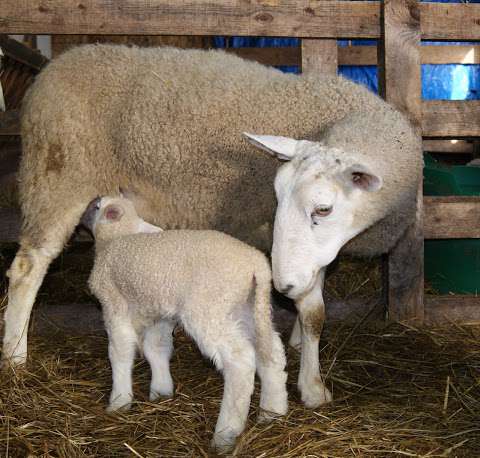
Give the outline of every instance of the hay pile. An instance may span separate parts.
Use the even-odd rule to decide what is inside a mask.
[[[233,456],[254,457],[440,456],[480,457],[480,329],[469,327],[424,331],[396,325],[374,330],[330,329],[322,339],[322,364],[329,385],[333,385],[335,403],[312,411],[303,407],[296,392],[295,383],[299,365],[298,354],[289,349],[289,381],[290,409],[287,417],[267,426],[255,426],[255,412],[258,407],[258,385],[255,393],[248,426]],[[181,332],[177,332],[172,372],[176,385],[175,398],[153,403],[147,401],[149,372],[147,364],[140,360],[135,367],[135,386],[136,402],[130,412],[118,415],[105,414],[111,381],[107,353],[107,339],[103,336],[66,336],[62,334],[30,338],[31,357],[27,370],[17,370],[16,379],[6,372],[0,375],[0,455],[14,457],[111,457],[126,456],[149,457],[210,457],[208,446],[219,410],[223,383],[211,365],[201,357],[193,344]]]
[[[302,406],[295,385],[299,364],[298,354],[292,349],[288,354],[290,409],[287,417],[267,426],[255,426],[255,417],[258,406],[258,385],[253,399],[248,427],[234,453],[238,457],[278,457],[423,456],[480,457],[480,327],[456,327],[426,331],[398,325],[353,327],[330,326],[322,338],[322,367],[336,399],[333,404],[311,411]],[[5,372],[0,374],[0,457],[200,457],[211,456],[208,447],[219,411],[223,387],[221,378],[209,362],[202,358],[190,340],[177,331],[172,368],[176,389],[175,398],[152,403],[147,400],[149,377],[148,364],[139,360],[135,369],[135,404],[130,412],[118,415],[106,415],[105,410],[111,385],[111,375],[107,355],[107,338],[102,335],[68,335],[60,330],[55,334],[30,336],[30,360],[26,370],[17,370],[16,378]],[[91,302],[85,282],[91,266],[91,245],[75,244],[54,263],[42,288],[37,305],[39,309],[48,303]],[[326,281],[332,298],[366,297],[378,292],[380,282],[378,261],[370,264],[344,264]],[[4,273],[15,253],[15,246],[2,246],[0,252],[0,270]],[[2,291],[6,292],[6,282],[2,276]]]

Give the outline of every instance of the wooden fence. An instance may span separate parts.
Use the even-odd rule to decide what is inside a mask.
[[[160,35],[207,36],[213,35],[301,37],[301,47],[268,49],[246,48],[228,50],[247,58],[271,65],[301,65],[304,72],[335,74],[339,65],[378,65],[380,94],[406,114],[423,137],[425,150],[444,152],[473,153],[477,148],[469,140],[480,135],[480,101],[421,101],[421,63],[480,63],[480,46],[421,46],[421,40],[480,41],[480,4],[421,3],[415,0],[356,1],[270,0],[229,0],[211,1],[140,0],[134,1],[80,0],[74,4],[68,0],[21,2],[17,0],[3,0],[0,12],[0,34]],[[424,234],[429,238],[479,238],[480,197],[429,197],[423,199],[420,186],[416,216],[405,236],[389,256],[388,289],[389,319],[427,323],[453,319],[463,321],[480,320],[480,298],[473,296],[423,296],[423,246]],[[18,133],[15,112],[0,116],[0,135]],[[338,47],[336,39],[377,38],[378,46]]]

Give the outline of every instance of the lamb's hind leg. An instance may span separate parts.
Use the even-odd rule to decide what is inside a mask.
[[[286,414],[288,407],[288,397],[286,388],[287,374],[285,370],[286,361],[284,348],[279,335],[272,329],[272,351],[269,360],[265,361],[257,353],[257,371],[261,381],[260,411],[258,417],[259,423],[268,422],[275,418]]]
[[[51,219],[44,213],[42,219],[43,225],[25,216],[24,227],[18,252],[7,274],[9,278],[8,303],[4,316],[5,323],[2,356],[2,362],[15,365],[26,363],[27,353],[27,338],[29,319],[36,295],[51,261],[57,256],[72,233],[80,218],[88,202],[73,204],[69,201],[71,205],[66,212],[56,212],[55,204],[51,202]]]
[[[173,331],[175,323],[169,320],[161,320],[145,331],[143,342],[143,352],[151,367],[152,377],[150,387],[150,400],[153,401],[157,399],[161,396],[170,397],[173,395],[173,381],[170,372],[169,363],[173,348]]]

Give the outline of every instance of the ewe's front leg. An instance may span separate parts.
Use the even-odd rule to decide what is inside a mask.
[[[112,370],[112,379],[113,381],[109,407],[107,409],[108,413],[121,409],[128,410],[133,399],[132,384],[132,372],[136,349],[137,341],[137,336],[134,329],[128,321],[119,320],[109,325],[107,331],[109,335],[109,345],[108,349]]]
[[[301,393],[302,400],[307,407],[314,408],[320,405],[331,401],[331,394],[324,384],[320,375],[319,352],[319,343],[325,316],[325,309],[322,292],[323,288],[325,269],[322,269],[318,275],[316,285],[310,293],[296,303],[298,309],[301,332],[301,355],[300,370],[298,382],[298,386]]]
[[[56,255],[57,251],[50,255],[48,250],[27,248],[22,246],[18,252],[7,274],[10,279],[8,294],[8,304],[4,316],[5,326],[3,344],[2,361],[14,365],[25,364],[27,355],[27,338],[30,316],[37,292],[42,282],[51,259]]]

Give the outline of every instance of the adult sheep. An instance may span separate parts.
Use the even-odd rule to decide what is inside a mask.
[[[372,211],[364,207],[338,213],[349,219],[348,211],[363,214],[355,233],[372,227],[345,247],[345,252],[368,256],[388,251],[406,228],[414,207],[414,196],[421,169],[420,146],[410,126],[398,113],[379,98],[365,89],[340,77],[327,78],[290,75],[218,51],[180,50],[171,48],[143,49],[104,45],[91,45],[74,49],[55,60],[40,74],[25,98],[22,119],[23,155],[19,173],[20,197],[23,219],[20,247],[10,269],[9,301],[5,314],[3,358],[15,363],[25,363],[27,353],[27,328],[33,302],[51,259],[57,256],[72,233],[88,203],[98,195],[107,195],[117,192],[119,186],[136,189],[141,198],[136,204],[141,218],[165,228],[218,229],[263,249],[271,248],[271,225],[276,204],[273,183],[278,165],[277,160],[257,150],[242,138],[241,132],[286,136],[313,141],[327,137],[327,149],[335,146],[348,152],[350,139],[359,144],[358,137],[364,139],[361,149],[378,162],[332,164],[338,172],[346,172],[348,166],[359,165],[358,169],[348,169],[351,176],[360,177],[360,182],[383,183],[378,192],[381,204]],[[310,369],[303,362],[299,381],[305,403],[312,407],[329,399],[318,376],[318,342],[323,299],[317,293],[304,321],[306,361],[317,361]],[[340,223],[333,237],[336,248],[329,248],[329,259],[347,240]],[[277,150],[260,139],[257,144],[285,158],[294,154]],[[349,116],[355,116],[357,133],[349,129]],[[353,194],[332,181],[332,185],[348,197]],[[300,244],[297,249],[311,249]]]

